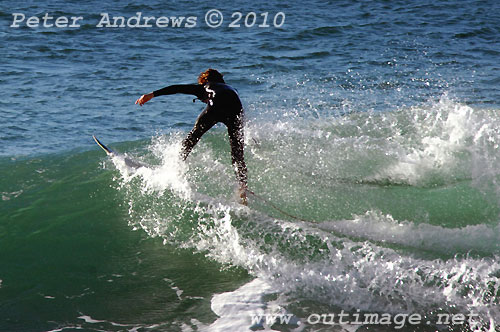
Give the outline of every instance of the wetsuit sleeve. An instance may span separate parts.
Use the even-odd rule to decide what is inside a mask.
[[[199,84],[188,84],[184,85],[171,85],[158,90],[153,91],[154,97],[165,95],[177,94],[177,93],[193,95],[201,99],[206,99],[206,92],[203,86]]]

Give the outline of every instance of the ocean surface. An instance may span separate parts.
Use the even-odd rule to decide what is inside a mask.
[[[0,1],[0,331],[397,331],[500,331],[500,2],[496,1],[235,1],[231,2],[159,1],[4,1]],[[143,94],[171,84],[194,83],[200,71],[216,67],[239,93],[246,111],[245,150],[251,191],[247,208],[237,203],[226,129],[220,124],[205,135],[185,163],[179,160],[180,143],[205,105],[186,95],[161,96],[140,107],[133,102]],[[110,158],[93,142],[92,135],[130,158],[148,164],[136,170],[126,166],[121,155]],[[145,16],[168,17],[169,27],[132,26]],[[123,18],[125,27],[98,27],[105,14]],[[78,27],[56,27],[55,17],[81,17]],[[225,19],[219,27],[208,27],[216,23],[218,9]],[[42,18],[46,14],[53,19],[44,26]],[[180,16],[186,19],[174,28]]]

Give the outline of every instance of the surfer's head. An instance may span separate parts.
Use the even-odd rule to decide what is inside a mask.
[[[221,73],[214,69],[207,69],[207,70],[201,73],[198,78],[198,83],[204,85],[208,83],[208,82],[221,83],[225,83],[223,76]]]

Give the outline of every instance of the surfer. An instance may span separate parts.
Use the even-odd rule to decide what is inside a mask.
[[[236,90],[226,84],[221,73],[214,69],[208,69],[200,74],[198,78],[198,84],[193,84],[171,85],[141,96],[135,103],[141,106],[153,98],[158,96],[175,94],[179,93],[193,95],[208,105],[199,115],[192,129],[182,143],[181,157],[185,161],[191,151],[200,139],[202,135],[217,123],[221,122],[228,128],[229,138],[231,148],[232,162],[239,184],[239,189],[238,193],[242,204],[247,204],[247,199],[246,195],[247,189],[247,168],[244,159],[243,115],[244,111],[240,100]]]

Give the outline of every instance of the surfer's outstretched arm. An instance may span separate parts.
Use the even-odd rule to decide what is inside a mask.
[[[203,86],[204,85],[198,84],[185,84],[183,85],[171,85],[158,90],[156,90],[150,93],[142,95],[135,103],[141,106],[153,98],[158,96],[165,95],[177,94],[177,93],[193,95],[204,101],[208,96],[206,91]]]

